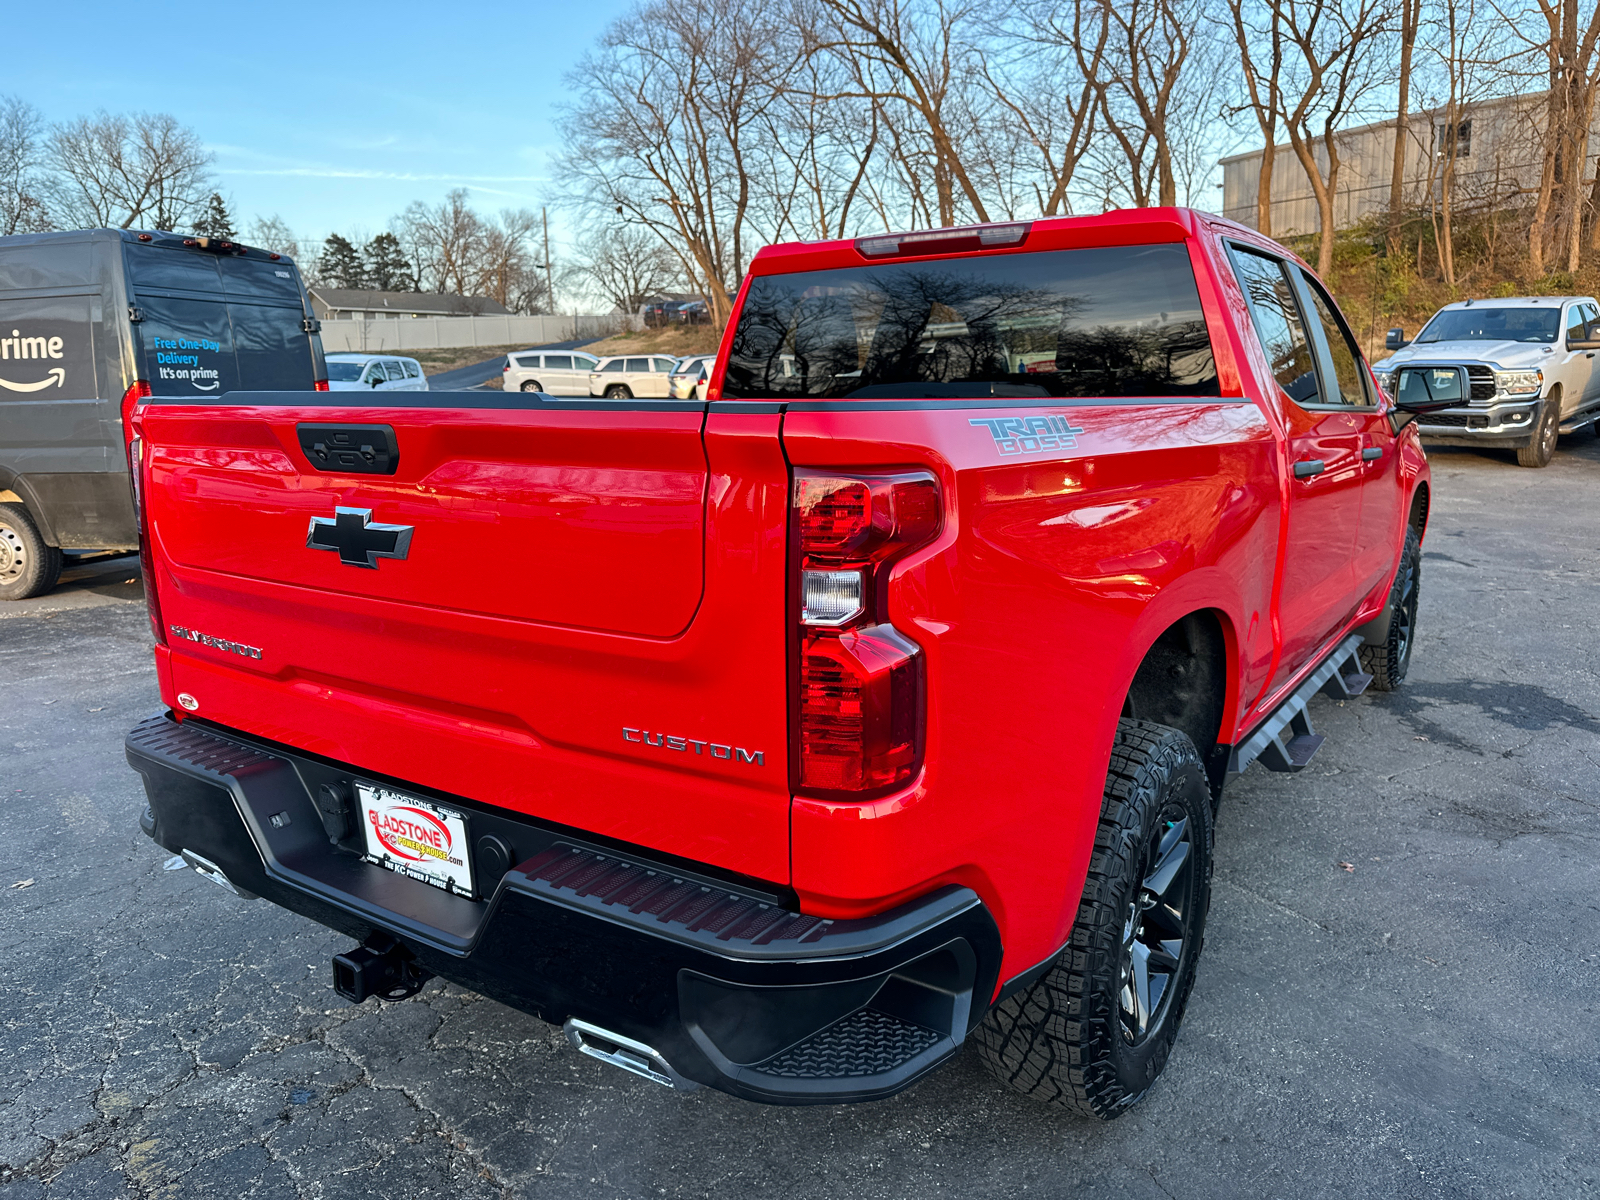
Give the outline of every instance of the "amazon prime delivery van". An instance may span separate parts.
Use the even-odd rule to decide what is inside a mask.
[[[90,230],[0,238],[0,600],[23,599],[54,587],[64,552],[137,549],[140,540],[124,432],[128,412],[146,395],[208,397],[233,390],[326,390],[326,368],[302,278],[290,258],[225,240],[132,230]]]

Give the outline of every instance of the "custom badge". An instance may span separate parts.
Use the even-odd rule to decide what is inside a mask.
[[[1062,415],[1041,415],[1030,417],[973,418],[969,420],[969,425],[986,427],[991,434],[997,453],[1003,457],[1076,448],[1076,437],[1084,432],[1082,428],[1074,426]]]

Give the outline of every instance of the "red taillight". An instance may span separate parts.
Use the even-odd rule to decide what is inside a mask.
[[[919,648],[891,625],[876,625],[832,635],[819,633],[803,638],[801,650],[799,711],[799,746],[800,786],[805,790],[862,792],[892,789],[911,782],[921,764],[924,728],[922,655]]]
[[[152,396],[152,387],[147,381],[139,380],[126,389],[121,401],[120,410],[125,451],[129,448],[137,432],[134,426],[135,411],[139,402]]]
[[[324,379],[314,381],[314,390],[320,392],[330,392],[329,381]]]
[[[904,786],[914,779],[922,762],[925,724],[923,656],[918,646],[888,622],[887,581],[893,563],[937,537],[942,524],[942,497],[936,478],[925,471],[855,477],[797,470],[793,490],[794,576],[799,602],[796,732],[797,786],[806,791],[860,796]]]

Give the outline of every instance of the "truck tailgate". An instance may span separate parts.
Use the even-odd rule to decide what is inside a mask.
[[[155,579],[170,649],[171,689],[193,697],[194,715],[395,778],[773,881],[788,878],[783,519],[788,488],[773,417],[706,418],[702,405],[568,403],[444,394],[379,408],[307,404],[302,394],[237,394],[215,407],[153,403],[142,416]],[[363,468],[324,450],[353,440],[375,448]]]

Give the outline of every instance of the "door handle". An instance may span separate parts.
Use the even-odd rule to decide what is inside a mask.
[[[1382,448],[1378,447],[1368,447],[1362,449],[1361,456],[1363,462],[1374,461],[1382,458],[1384,452]]]
[[[1323,472],[1325,468],[1324,460],[1303,460],[1294,464],[1293,469],[1294,478],[1303,479],[1317,475]]]

